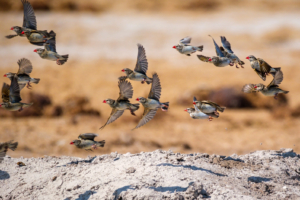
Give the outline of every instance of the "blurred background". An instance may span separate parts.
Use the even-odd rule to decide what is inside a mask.
[[[62,155],[86,157],[118,151],[119,153],[149,151],[161,149],[185,153],[201,152],[229,155],[234,153],[241,154],[263,149],[292,148],[300,154],[300,96],[299,92],[300,54],[300,0],[287,0],[283,2],[279,0],[227,0],[163,0],[142,1],[136,0],[121,1],[101,0],[29,0],[35,11],[38,30],[53,30],[57,33],[56,42],[57,53],[70,55],[68,62],[62,66],[58,66],[54,61],[44,60],[32,51],[38,46],[31,45],[26,38],[16,37],[9,40],[3,36],[13,34],[10,27],[23,24],[22,1],[0,0],[0,72],[1,82],[9,83],[9,79],[1,74],[18,71],[17,61],[24,57],[29,59],[33,65],[32,77],[42,79],[38,85],[33,84],[33,90],[24,88],[21,92],[23,102],[34,102],[33,106],[20,112],[10,112],[0,109],[0,142],[14,140],[19,142],[19,148],[14,152],[7,153],[13,157],[21,156],[28,157],[45,155],[58,156]],[[159,111],[153,120],[144,126],[132,132],[143,112],[142,108],[136,112],[137,117],[132,116],[126,111],[122,117],[102,130],[98,129],[105,123],[111,112],[110,107],[102,102],[106,98],[116,99],[118,95],[118,77],[124,75],[121,71],[124,67],[134,69],[137,55],[137,42],[145,47],[149,65],[148,75],[157,72],[161,80],[162,90],[161,102],[170,101],[170,108],[168,112]],[[285,78],[280,87],[291,92],[275,101],[272,97],[265,97],[261,94],[242,94],[241,89],[246,83],[262,83],[245,58],[250,55],[262,58],[274,67],[281,67]],[[232,67],[218,68],[197,59],[196,53],[189,57],[178,53],[172,46],[176,45],[181,38],[188,36],[192,37],[191,45],[204,45],[204,51],[198,53],[207,56],[216,55],[210,33],[220,45],[220,36],[224,35],[230,41],[233,51],[246,63],[244,69]],[[191,119],[184,109],[192,106],[193,95],[202,100],[211,100],[228,108],[214,121]],[[107,140],[104,148],[91,152],[77,149],[69,143],[80,134],[88,132],[98,133],[97,140]],[[134,90],[133,103],[138,96],[148,96],[150,85],[132,82]],[[270,75],[264,83],[266,85],[273,79]]]

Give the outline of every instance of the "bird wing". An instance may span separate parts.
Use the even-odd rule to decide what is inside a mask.
[[[57,53],[56,50],[56,41],[55,37],[50,38],[52,39],[47,40],[44,44],[44,46],[47,51],[51,51]]]
[[[202,55],[197,55],[197,56],[201,61],[206,62],[210,62],[209,59],[211,57],[207,57]]]
[[[123,114],[124,110],[118,110],[114,108],[111,113],[110,116],[107,121],[100,129],[102,129],[107,125],[113,122],[117,119]]]
[[[263,73],[262,73],[259,71],[255,69],[254,70],[260,78],[264,81],[266,80],[266,75]]]
[[[93,140],[94,142],[94,138],[98,136],[97,134],[91,133],[83,133],[85,134],[80,134],[78,137],[78,139],[87,140]]]
[[[31,5],[27,0],[21,0],[21,1],[23,5],[24,12],[23,21],[23,27],[29,28],[35,30],[37,30],[37,26],[36,17],[34,13],[33,7]]]
[[[152,83],[150,93],[149,92],[148,98],[154,99],[158,101],[159,101],[161,93],[161,87],[159,78],[157,74],[158,73],[154,73],[152,79]]]
[[[194,107],[196,112],[201,112],[199,109],[195,104]]]
[[[186,45],[190,43],[192,38],[188,36],[184,38],[179,41],[180,44]]]
[[[7,148],[3,148],[5,149],[1,150],[0,155],[0,163],[3,161],[5,156],[6,156]]]
[[[221,36],[221,41],[223,46],[226,50],[226,51],[230,53],[234,53],[231,49],[231,45],[228,40],[227,40],[225,36]]]
[[[20,92],[26,85],[26,83],[22,84],[19,83]]]
[[[195,96],[193,98],[193,102],[196,102],[197,100]]]
[[[261,73],[265,73],[263,74],[268,73],[269,73],[272,67],[266,62],[262,59],[258,58],[257,59],[259,63]]]
[[[13,103],[17,103],[21,101],[22,100],[20,96],[20,90],[18,82],[18,78],[16,74],[12,79],[11,82],[11,84],[9,92],[9,102]]]
[[[145,51],[144,47],[140,44],[138,44],[138,52],[137,61],[134,71],[144,74],[146,74],[148,68],[148,64]]]
[[[283,74],[281,70],[280,70],[276,72],[273,79],[267,87],[267,88],[271,88],[270,87],[279,85],[283,80]]]
[[[1,94],[2,92],[2,100],[4,103],[8,103],[9,101],[10,86],[9,84],[3,83],[2,90]]]
[[[214,107],[221,107],[216,103],[208,100],[204,100],[200,102],[207,104],[208,104]]]
[[[17,73],[18,74],[25,74],[29,75],[32,71],[32,66],[31,62],[27,59],[25,58],[23,58],[18,61],[19,69]]]
[[[221,57],[225,57],[223,53],[220,48],[215,41],[212,36],[209,35],[213,40],[215,47],[217,56]]]
[[[129,82],[125,80],[120,80],[118,84],[120,92],[119,93],[119,99],[118,97],[117,101],[125,100],[129,100],[127,99],[132,98],[133,94],[133,88],[130,82]]]
[[[243,92],[245,93],[249,93],[256,92],[256,89],[254,88],[254,84],[247,84],[243,86],[242,91]]]
[[[141,119],[140,120],[138,124],[134,129],[136,129],[144,125],[150,121],[155,115],[157,111],[157,109],[154,109],[144,108],[144,112]]]

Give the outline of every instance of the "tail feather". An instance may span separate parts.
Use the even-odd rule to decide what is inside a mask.
[[[227,108],[225,107],[218,107],[218,109],[217,110],[221,112],[225,112],[223,111]]]
[[[8,35],[4,37],[8,38],[6,39],[10,39],[15,37],[19,35]]]
[[[101,140],[103,141],[97,141],[96,145],[99,147],[104,147],[105,143],[105,140]]]
[[[33,78],[29,81],[36,84],[38,84],[40,80],[39,78],[38,78]]]
[[[52,29],[49,33],[50,37],[53,38],[57,35],[56,34]]]
[[[8,148],[12,150],[13,151],[17,148],[18,144],[18,142],[12,143],[14,141],[10,141],[9,143],[8,141]]]
[[[169,106],[169,102],[164,102],[166,103],[162,103],[161,109],[164,111],[168,111]]]
[[[289,91],[283,91],[284,95],[285,94],[289,93]]]
[[[62,65],[66,62],[67,62],[69,56],[67,53],[66,55],[61,55],[61,57],[64,58],[59,60],[60,65]]]
[[[201,51],[199,52],[203,51],[203,45],[196,47],[199,49],[196,51]]]
[[[150,79],[145,81],[147,82],[145,83],[150,84],[152,83],[152,78],[149,78]]]

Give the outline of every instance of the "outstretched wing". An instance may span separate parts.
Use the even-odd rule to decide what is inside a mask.
[[[280,70],[276,72],[273,79],[269,85],[268,84],[267,88],[271,88],[270,87],[279,85],[283,80],[283,74],[281,70]]]
[[[180,44],[186,45],[190,43],[192,38],[188,36],[184,38],[179,41]]]
[[[157,74],[158,73],[154,73],[153,75],[151,88],[148,98],[157,100],[158,101],[159,101],[161,93],[161,87],[159,78]]]
[[[144,74],[146,74],[148,68],[148,64],[145,51],[144,47],[140,44],[137,44],[138,48],[138,52],[137,61],[134,71]]]
[[[210,62],[209,59],[211,57],[207,57],[202,55],[197,55],[197,56],[201,61],[206,62]]]
[[[23,21],[23,27],[29,28],[35,30],[37,30],[37,26],[36,17],[34,13],[34,11],[30,3],[26,0],[21,0],[21,1],[23,5],[24,12]]]
[[[9,101],[9,94],[10,90],[9,92],[10,88],[10,85],[5,83],[3,83],[2,90],[2,100],[4,103],[8,103]]]
[[[47,51],[51,51],[56,53],[56,41],[55,37],[50,38],[52,39],[47,40],[44,44],[44,46]]]
[[[87,140],[93,140],[94,142],[94,138],[98,136],[97,134],[91,133],[83,133],[85,134],[81,134],[77,137],[80,139]]]
[[[196,102],[197,100],[195,96],[194,95],[193,102]]]
[[[220,48],[215,41],[212,36],[209,35],[213,40],[215,47],[217,56],[221,57],[225,57],[223,53]]]
[[[243,86],[242,91],[245,93],[249,93],[256,92],[255,87],[254,89],[254,84],[247,84]]]
[[[29,75],[32,71],[32,66],[31,62],[27,59],[25,58],[23,58],[18,61],[19,69],[17,73],[18,74],[25,74]]]
[[[107,125],[113,122],[121,116],[124,112],[124,110],[118,110],[114,108],[111,113],[110,116],[107,121],[100,129],[102,129]]]
[[[157,111],[157,109],[153,109],[152,111],[152,109],[144,108],[144,112],[141,119],[140,120],[138,124],[134,129],[136,129],[144,125],[150,121],[155,115]]]
[[[132,98],[133,94],[133,88],[130,82],[129,82],[125,80],[121,80],[118,85],[119,87],[120,92],[119,93],[119,99],[118,97],[117,101],[125,100],[129,100],[127,99]]]
[[[257,60],[258,60],[260,68],[261,73],[266,74],[264,73],[269,73],[272,67],[266,62],[262,59],[258,58]]]
[[[230,53],[234,53],[231,49],[231,45],[227,39],[226,40],[225,36],[219,36],[221,37],[221,41],[223,46],[226,50],[226,51]]]
[[[20,96],[20,90],[18,82],[18,78],[16,74],[13,78],[12,76],[11,84],[9,92],[9,101],[12,103],[17,103],[21,101],[22,100]]]

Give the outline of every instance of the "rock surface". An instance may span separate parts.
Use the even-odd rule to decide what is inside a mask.
[[[205,198],[214,199],[300,199],[300,155],[294,153],[292,149],[283,149],[279,150],[259,151],[240,156],[235,154],[227,157],[218,155],[211,155],[198,153],[192,154],[182,154],[159,150],[152,152],[142,152],[138,154],[121,154],[115,153],[84,159],[72,157],[55,157],[45,156],[41,158],[14,158],[6,157],[0,165],[0,199],[63,199],[68,200],[75,199],[79,200],[96,199],[172,199],[201,199]],[[18,166],[17,162],[23,162],[26,166]]]

